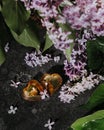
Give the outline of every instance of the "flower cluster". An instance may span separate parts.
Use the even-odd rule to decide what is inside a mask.
[[[70,101],[75,99],[76,96],[87,89],[91,89],[93,87],[98,84],[101,79],[102,78],[98,75],[93,75],[92,73],[87,77],[88,74],[86,69],[87,67],[87,62],[86,43],[90,38],[90,40],[95,39],[96,36],[104,36],[104,2],[103,0],[75,0],[70,2],[69,0],[58,0],[60,1],[54,0],[20,0],[25,3],[24,4],[27,10],[32,10],[33,16],[35,13],[39,16],[42,26],[45,27],[45,28],[50,39],[53,43],[56,49],[58,49],[62,51],[66,56],[66,49],[70,49],[70,44],[72,45],[73,43],[73,47],[72,52],[70,56],[70,60],[66,59],[64,62],[64,67],[65,73],[69,78],[69,82],[65,85],[62,87],[62,91],[60,93],[60,99],[64,102],[70,102]],[[54,57],[54,59],[52,59],[50,55],[46,54],[48,55],[43,56],[41,53],[34,52],[32,53],[27,53],[25,57],[26,64],[32,67],[39,65],[40,66],[50,61],[50,60],[54,60],[55,62],[59,61],[58,57]],[[79,81],[77,80],[82,79],[81,83],[77,83],[72,87],[70,84],[71,81]],[[47,97],[46,92],[42,93],[42,98],[43,98]],[[76,38],[72,38],[72,35],[76,36],[74,37]],[[71,30],[70,28],[71,25]]]
[[[104,18],[103,20],[104,14],[104,1],[102,0],[76,0],[76,4],[71,6],[66,6],[64,9],[63,14],[65,17],[67,22],[71,24],[72,28],[77,29],[75,30],[79,30],[83,28],[89,29],[90,28],[92,30],[93,34],[97,35],[98,36],[104,36]]]
[[[20,1],[24,2],[24,4],[27,10],[29,10],[34,9],[39,11],[41,16],[44,17],[56,17],[58,13],[57,9],[58,5],[63,1],[61,0],[59,2],[55,0],[47,1],[49,0],[30,0],[32,1],[28,0],[22,0]]]
[[[39,52],[31,52],[33,53],[28,54],[30,53],[26,53],[25,59],[24,59],[27,65],[32,67],[40,65],[38,66],[42,66],[42,64],[48,63],[51,59],[52,61],[51,57],[52,56],[47,54],[44,56]]]
[[[97,85],[98,85],[101,80],[104,80],[104,77],[101,76],[96,74],[90,73],[89,76],[83,76],[81,82],[78,82],[73,85],[72,85],[70,81],[66,81],[68,82],[62,86],[59,97],[60,98],[60,102],[61,101],[64,103],[70,103],[72,99],[73,100],[76,99],[74,98],[78,96],[78,94],[82,93],[87,90],[89,90],[96,86]]]
[[[56,61],[54,62],[59,62],[60,58],[60,56],[56,56],[52,59],[51,55],[47,54],[46,55],[42,55],[41,52],[35,52],[37,51],[30,53],[31,54],[27,53],[26,54],[25,59],[24,59],[27,65],[32,67],[41,66],[46,63],[47,63],[52,60]]]
[[[70,32],[63,32],[62,28],[60,26],[58,29],[53,27],[54,28],[52,28],[48,31],[49,37],[52,41],[54,44],[55,48],[59,49],[65,53],[65,50],[70,47],[70,44],[68,44],[73,42],[73,39],[68,39],[68,36],[72,33]]]
[[[74,81],[79,79],[81,77],[87,73],[85,68],[87,64],[87,60],[86,47],[86,39],[84,38],[84,34],[82,38],[83,39],[78,39],[72,51],[70,58],[70,62],[67,61],[69,60],[65,60],[64,62],[64,66],[65,74],[69,77],[70,81]]]
[[[59,10],[58,6],[59,7],[63,1],[63,0],[58,1],[54,0],[49,1],[47,0],[34,0],[36,1],[32,0],[31,2],[27,0],[20,0],[23,2],[27,9],[33,9],[38,11],[40,16],[41,16],[41,20],[43,27],[45,27],[47,31],[47,33],[49,37],[52,41],[56,48],[61,50],[61,51],[65,52],[65,50],[71,45],[69,44],[73,42],[73,39],[71,38],[69,38],[69,35],[72,33],[69,31],[64,30],[60,27],[59,23],[64,24],[66,23],[65,19],[59,11]]]

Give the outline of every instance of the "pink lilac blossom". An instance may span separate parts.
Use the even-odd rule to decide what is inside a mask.
[[[58,1],[54,0],[49,1],[47,0],[30,0],[32,1],[28,0],[20,0],[25,3],[24,4],[26,8],[27,9],[31,9],[29,10],[33,9],[39,11],[39,15],[46,18],[52,18],[57,16],[58,14],[58,10],[57,9],[58,5],[62,2],[62,0]]]
[[[8,109],[8,114],[15,114],[17,110],[17,107],[11,106],[10,107],[9,111]]]
[[[68,79],[67,83],[62,86],[59,97],[60,98],[60,102],[61,101],[64,103],[70,103],[73,99],[74,101],[76,97],[80,94],[86,91],[86,90],[90,90],[94,87],[99,84],[99,82],[103,80],[104,82],[104,77],[100,76],[102,75],[94,74],[92,72],[88,75],[90,76],[83,76],[81,82],[78,82],[73,85],[72,84]]]
[[[5,52],[8,52],[9,50],[9,42],[7,42],[4,48]]]
[[[30,10],[32,9],[37,10],[40,16],[41,16],[41,20],[42,24],[46,29],[50,39],[51,39],[54,44],[54,46],[58,49],[59,49],[64,52],[65,52],[65,50],[71,45],[69,44],[73,42],[73,40],[68,38],[71,33],[70,31],[65,31],[61,29],[63,28],[56,26],[60,23],[65,24],[66,22],[65,18],[60,14],[58,6],[64,1],[62,0],[58,1],[54,0],[49,1],[47,0],[31,0],[31,2],[27,0],[20,0],[23,2],[27,9],[29,8]]]
[[[68,39],[68,36],[72,33],[70,32],[64,32],[63,33],[62,28],[59,27],[58,29],[54,28],[52,28],[48,31],[49,37],[52,41],[54,44],[55,48],[59,49],[64,52],[65,52],[66,49],[70,47],[70,44],[68,44],[73,42],[73,40],[72,39]]]
[[[42,100],[43,100],[50,97],[46,89],[42,92],[41,90],[40,95]]]
[[[18,88],[18,87],[20,83],[21,82],[16,82],[12,80],[11,79],[11,83],[10,86],[13,87]]]
[[[24,59],[27,65],[33,67],[35,67],[39,65],[40,66],[41,66],[46,63],[48,63],[51,59],[52,61],[51,55],[47,54],[44,56],[40,53],[42,52],[31,52],[33,53],[28,54],[30,53],[26,53],[25,59]]]
[[[92,30],[93,34],[97,35],[98,36],[104,36],[104,17],[103,19],[104,15],[104,1],[98,0],[76,0],[76,5],[70,6],[66,6],[64,9],[63,14],[66,19],[67,22],[70,23],[71,27],[77,30],[81,30],[83,28],[88,29],[90,28]]]
[[[83,35],[86,40],[95,40],[96,38],[94,34],[92,33],[91,29],[84,29],[83,34]]]
[[[69,77],[70,81],[73,81],[81,79],[79,78],[81,77],[86,74],[87,74],[87,72],[85,68],[87,64],[87,60],[86,47],[86,38],[85,40],[84,36],[83,34],[82,39],[77,39],[77,42],[74,47],[71,54],[70,58],[70,62],[67,60],[64,61],[64,66],[65,74]]]
[[[44,0],[43,1],[39,0],[40,1],[34,0],[36,1],[31,1],[30,8],[30,9],[34,9],[39,11],[39,15],[42,17],[41,21],[43,26],[46,27],[47,33],[49,37],[52,41],[54,44],[55,48],[60,49],[65,55],[65,50],[70,47],[70,43],[73,43],[73,39],[69,39],[69,37],[71,34],[71,32],[69,31],[62,31],[64,30],[60,27],[56,27],[55,22],[51,22],[52,18],[56,21],[57,24],[65,24],[66,22],[64,16],[58,12],[58,8],[57,8],[60,4],[64,3],[64,1],[61,0],[59,3],[53,0],[50,1]],[[85,39],[89,39],[91,37],[90,33],[87,33],[85,32],[81,39],[78,39],[78,42],[72,52],[71,58],[70,59],[70,63],[66,60],[65,59],[64,65],[65,65],[64,67],[66,75],[68,75],[71,81],[72,80],[76,80],[78,79],[86,73],[85,66],[86,66],[86,62],[87,58],[85,50],[86,48],[85,42],[88,41]],[[90,0],[88,1],[83,2],[79,1],[76,1],[79,3],[79,7],[76,7],[76,9],[73,8],[73,5],[68,6],[67,5],[65,6],[72,8],[72,12],[74,12],[73,16],[78,18],[79,20],[80,12],[79,14],[80,6],[82,5],[89,4],[90,2]],[[31,66],[33,67],[34,65],[32,64],[35,64],[33,60],[28,60],[29,55],[27,55],[26,63]],[[68,14],[69,12],[70,14],[69,10],[66,10]],[[80,21],[81,25],[82,27],[82,23]],[[66,3],[68,3],[68,1],[66,1]],[[87,29],[86,29],[87,31],[89,30]],[[82,8],[81,10],[83,10]],[[86,37],[85,35],[86,33]],[[73,22],[73,19],[72,20]]]
[[[48,130],[52,130],[52,128],[55,123],[53,120],[52,122],[50,118],[44,126],[45,127],[49,128],[48,129]]]
[[[39,50],[39,52],[36,51],[31,53],[29,54],[30,53],[26,53],[26,55],[24,59],[27,65],[31,67],[42,66],[44,64],[48,63],[48,62],[53,60],[54,62],[58,63],[60,60],[60,56],[55,56],[52,58],[50,54],[42,55],[42,54]]]
[[[60,56],[56,56],[52,59],[57,63],[60,61]]]

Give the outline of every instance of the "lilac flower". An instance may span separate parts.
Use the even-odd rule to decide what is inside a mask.
[[[65,16],[64,18],[62,15],[58,15],[56,22],[58,23],[65,24],[66,22]]]
[[[48,17],[46,18],[50,17],[53,18],[51,17],[56,17],[58,12],[56,6],[57,8],[56,4],[57,5],[61,2],[55,2],[55,0],[53,4],[53,0],[51,0],[49,3],[48,0],[32,0],[30,1],[26,0],[22,0],[20,1],[24,2],[24,4],[27,10],[30,9],[34,9],[39,11],[40,12],[40,16],[44,17]]]
[[[17,107],[10,106],[10,110],[8,110],[8,114],[15,114],[17,109]]]
[[[62,0],[58,1],[50,0],[52,1],[44,0],[34,0],[36,1],[32,0],[31,2],[26,0],[26,1],[24,0],[20,0],[23,1],[27,9],[30,8],[30,10],[33,9],[38,11],[40,16],[42,17],[41,21],[43,26],[46,28],[47,32],[47,33],[54,44],[54,46],[58,49],[59,49],[64,52],[65,52],[65,50],[71,45],[69,44],[73,42],[73,39],[70,39],[69,36],[71,33],[70,31],[66,31],[62,30],[62,28],[57,26],[59,22],[60,23],[65,24],[66,22],[65,18],[59,13],[59,8],[58,8],[61,4],[64,1]],[[57,22],[55,23],[56,22],[51,22],[51,19],[53,19]],[[33,62],[31,65],[30,61],[28,64],[32,66],[33,66]],[[29,5],[30,7],[27,6]]]
[[[52,121],[53,122],[51,122],[50,118],[47,123],[47,124],[44,125],[44,127],[48,127],[49,130],[52,130],[52,126],[56,123]]]
[[[87,73],[86,70],[83,70],[80,63],[80,65],[78,65],[78,69],[77,70],[77,65],[76,65],[75,69],[73,65],[66,60],[64,62],[64,66],[65,74],[69,77],[70,81],[75,81],[80,79],[80,77],[81,77]]]
[[[46,18],[45,20],[45,18],[41,20],[43,28],[44,27],[46,27],[47,30],[51,29],[52,27],[53,29],[53,23],[52,23]]]
[[[5,52],[8,52],[9,50],[9,43],[8,41],[4,48]]]
[[[63,29],[59,27],[58,29],[53,27],[54,28],[52,28],[49,30],[48,31],[49,38],[53,41],[55,48],[56,48],[64,52],[65,52],[65,51],[69,46],[70,48],[70,43],[74,42],[73,41],[73,39],[70,39],[68,38],[71,33],[69,30],[69,32],[65,32],[62,30]]]
[[[69,87],[66,87],[66,85],[65,85],[64,84],[62,89],[64,89],[60,91],[60,93],[59,97],[61,102],[66,103],[70,103],[72,101],[70,100],[75,100],[75,95],[72,93],[71,92],[69,89]],[[65,89],[63,88],[65,87]]]
[[[42,92],[43,91],[40,92],[41,98],[42,99],[44,100],[45,98],[49,98],[49,96],[47,90],[46,89]]]
[[[26,53],[25,59],[24,59],[27,65],[31,67],[42,66],[44,64],[48,63],[48,62],[53,60],[54,62],[58,63],[60,59],[60,56],[56,56],[52,58],[50,54],[42,55],[42,53],[40,52],[31,52],[33,53],[28,54],[30,53]]]
[[[86,70],[85,68],[87,64],[87,60],[86,47],[86,38],[85,40],[83,35],[82,39],[78,39],[77,42],[79,43],[76,43],[73,49],[70,57],[70,61],[66,60],[64,62],[64,66],[65,74],[69,77],[70,81],[74,80],[73,81],[80,79],[80,77],[83,77],[81,76],[86,75]]]
[[[54,59],[54,61],[58,63],[60,60],[60,56],[55,56]]]
[[[83,0],[85,1],[80,0],[76,0],[76,5],[68,6],[65,7],[63,13],[64,17],[66,18],[67,22],[71,24],[71,27],[77,30],[79,30],[83,28],[90,29],[92,30],[93,34],[97,35],[98,36],[104,36],[104,18],[103,20],[104,14],[104,1],[96,0]]]
[[[95,36],[92,31],[91,29],[85,29],[83,33],[85,39],[88,40],[93,40],[91,39],[95,40]]]
[[[17,86],[21,83],[19,82],[14,82],[12,79],[11,82],[10,86],[17,88],[19,87]]]
[[[28,54],[30,53],[26,53],[25,59],[24,59],[27,65],[32,67],[40,65],[38,66],[41,66],[46,63],[47,63],[52,60],[51,55],[47,54],[44,56],[39,52],[31,52],[33,53]]]
[[[104,77],[103,77],[100,75],[95,74],[91,73],[90,72],[89,76],[83,76],[81,81],[73,84],[73,86],[70,81],[66,81],[68,82],[62,86],[59,97],[60,98],[60,102],[61,101],[64,103],[70,103],[73,99],[74,101],[76,97],[81,93],[85,92],[86,90],[90,90],[91,89],[97,85],[99,84],[99,82],[103,80],[104,82]]]

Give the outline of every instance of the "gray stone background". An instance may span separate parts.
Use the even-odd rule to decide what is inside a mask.
[[[87,91],[83,94],[76,98],[76,100],[71,102],[70,104],[60,102],[59,98],[58,97],[60,89],[49,98],[48,100],[42,101],[29,102],[24,100],[21,95],[22,90],[30,79],[35,79],[39,80],[44,73],[58,73],[62,76],[64,84],[67,80],[67,78],[64,74],[63,67],[63,63],[64,57],[60,51],[54,49],[54,47],[50,48],[46,53],[50,53],[54,56],[60,55],[61,59],[59,63],[55,63],[51,61],[41,67],[36,67],[32,68],[26,65],[24,58],[26,54],[26,52],[30,52],[34,51],[34,49],[29,47],[25,47],[21,45],[16,43],[9,33],[6,33],[8,34],[4,36],[4,42],[9,42],[10,44],[9,45],[10,49],[9,50],[7,54],[6,52],[6,60],[2,66],[0,66],[0,130],[49,130],[43,126],[45,125],[50,117],[55,123],[52,130],[67,130],[70,125],[78,118],[88,114],[90,112],[87,110],[81,109],[79,106],[83,104],[87,101],[93,90],[91,91]],[[12,114],[8,114],[8,110],[11,105],[15,105],[18,109],[14,115]],[[11,80],[18,81],[22,82],[21,83],[18,88],[15,88],[10,86]],[[0,35],[4,31],[5,31],[5,26],[3,30],[0,30]],[[0,22],[1,27],[5,25],[1,23]]]

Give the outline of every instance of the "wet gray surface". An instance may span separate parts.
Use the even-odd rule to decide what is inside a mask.
[[[54,63],[53,60],[39,68],[39,66],[32,68],[26,65],[24,59],[26,52],[30,52],[34,50],[33,48],[28,48],[16,43],[14,40],[10,40],[10,49],[8,53],[6,53],[6,60],[4,64],[0,67],[0,130],[49,130],[43,126],[45,125],[50,117],[55,123],[52,130],[67,130],[67,129],[70,125],[70,124],[80,117],[86,115],[88,111],[86,110],[81,109],[79,106],[85,103],[92,92],[87,91],[83,94],[76,98],[76,100],[69,104],[60,102],[59,98],[58,98],[60,89],[48,99],[49,100],[43,101],[29,102],[24,100],[21,95],[22,90],[30,79],[35,79],[39,80],[44,73],[59,73],[63,78],[64,82],[66,82],[67,78],[64,74],[63,67],[63,63],[64,57],[61,52],[57,51],[53,48],[52,48],[46,53],[51,53],[53,56],[60,55],[61,59],[59,63]],[[12,114],[8,114],[8,110],[11,105],[16,106],[18,109],[14,115]],[[22,82],[21,83],[18,88],[12,87],[10,86],[11,80],[18,81]]]
[[[91,94],[93,90],[91,91],[87,91],[83,94],[76,98],[77,99],[69,104],[60,102],[59,98],[58,98],[60,89],[55,93],[47,100],[43,101],[29,102],[24,100],[21,95],[22,91],[22,90],[26,85],[29,80],[32,79],[40,80],[41,76],[45,73],[58,73],[62,76],[64,84],[67,80],[67,78],[64,74],[63,67],[63,63],[64,57],[61,52],[54,49],[55,48],[51,48],[45,53],[52,54],[52,56],[57,56],[58,54],[61,58],[61,59],[59,63],[55,63],[51,61],[41,67],[39,66],[32,68],[26,65],[24,58],[26,54],[26,52],[31,52],[35,50],[33,48],[25,47],[19,44],[17,44],[11,36],[9,30],[5,27],[4,23],[0,17],[0,25],[4,28],[0,28],[0,36],[2,36],[3,41],[2,43],[10,42],[9,48],[10,47],[8,54],[7,52],[6,55],[6,60],[2,66],[0,66],[0,130],[49,130],[43,126],[47,123],[48,119],[52,119],[55,123],[52,130],[67,130],[68,127],[77,119],[87,114],[89,110],[84,110],[79,107],[81,105],[85,103]],[[15,114],[8,114],[8,111],[11,105],[18,108]],[[12,87],[10,85],[12,79],[16,82],[20,81],[21,83],[18,88]],[[39,35],[42,37],[42,34]],[[2,46],[4,47],[4,43]]]

